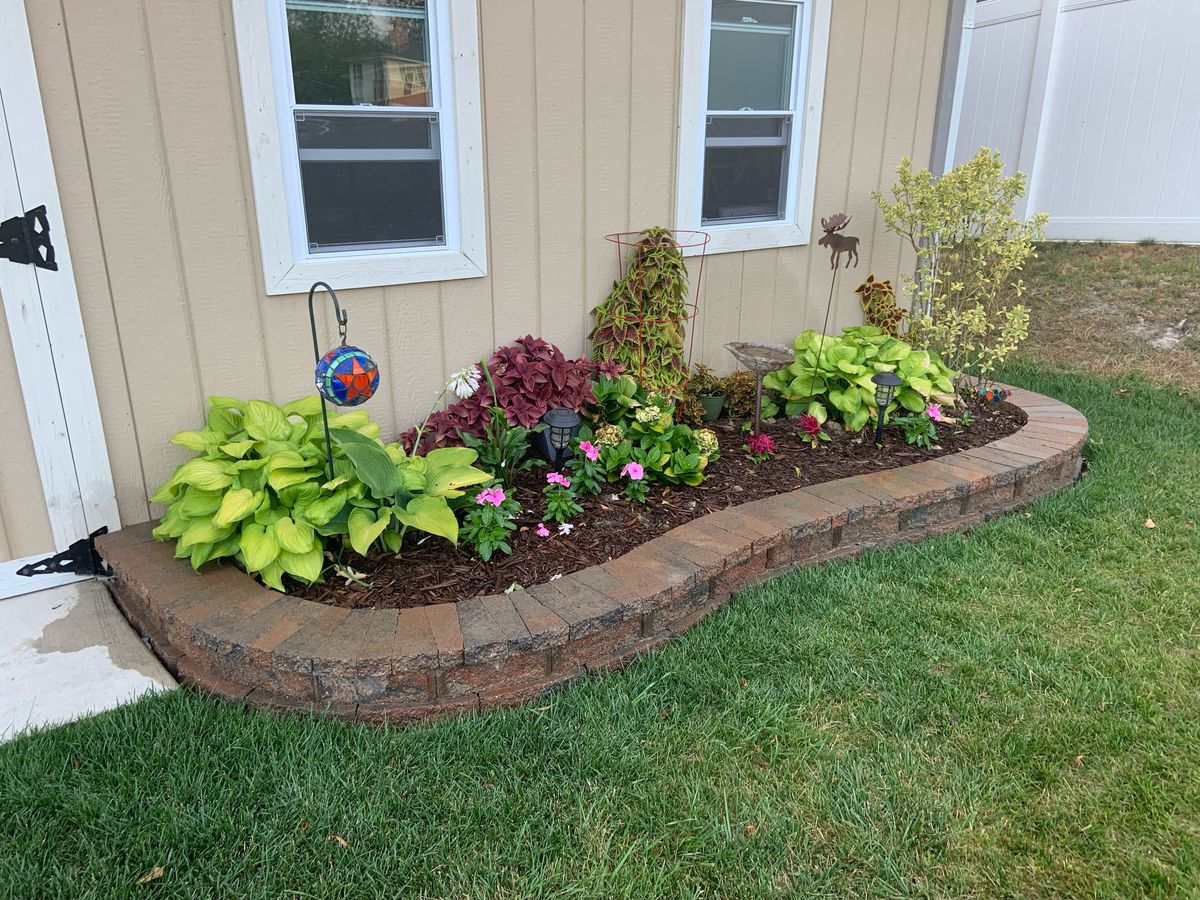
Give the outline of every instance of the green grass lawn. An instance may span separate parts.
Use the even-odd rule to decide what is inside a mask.
[[[1020,368],[1009,379],[1064,399],[1090,416],[1089,472],[1077,487],[974,531],[787,576],[743,594],[680,640],[621,674],[587,681],[526,708],[397,732],[247,712],[182,691],[0,746],[0,896],[181,896],[696,897],[954,895],[1113,896],[1200,894],[1200,427],[1200,398],[1133,380],[1113,381]],[[134,882],[157,865],[165,874],[149,885]]]

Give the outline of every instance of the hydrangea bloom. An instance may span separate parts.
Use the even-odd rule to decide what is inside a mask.
[[[653,404],[638,408],[635,412],[635,419],[640,423],[646,424],[656,422],[661,416],[661,409]]]
[[[621,443],[624,438],[624,433],[621,427],[615,424],[606,424],[599,427],[596,432],[596,444],[600,447],[614,447]]]
[[[628,476],[631,480],[638,481],[643,479],[644,475],[644,467],[639,463],[632,461],[625,464],[622,468],[620,474],[623,476]]]
[[[709,429],[699,429],[694,432],[694,436],[699,452],[703,455],[710,455],[719,449],[719,443],[718,438],[715,432]]]

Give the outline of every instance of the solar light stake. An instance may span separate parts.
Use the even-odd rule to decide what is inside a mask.
[[[882,445],[884,420],[887,408],[893,400],[897,388],[903,384],[902,379],[893,372],[883,371],[873,376],[871,380],[876,385],[875,392],[875,399],[877,407],[877,422],[875,438],[876,445]]]
[[[569,408],[563,407],[557,407],[550,410],[542,417],[542,421],[547,425],[547,437],[550,448],[554,451],[554,467],[556,471],[561,471],[565,453],[579,429],[581,421],[580,415]]]

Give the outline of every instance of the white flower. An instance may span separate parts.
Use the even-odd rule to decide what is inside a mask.
[[[551,576],[549,580],[552,581],[560,579],[562,576],[561,572]]]
[[[448,388],[460,399],[465,399],[473,395],[479,388],[481,376],[481,372],[478,366],[473,365],[452,375],[448,383]]]
[[[569,535],[575,527],[572,523],[562,523],[558,525],[558,533],[561,535]]]

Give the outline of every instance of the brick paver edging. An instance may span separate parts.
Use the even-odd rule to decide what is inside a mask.
[[[403,724],[436,715],[516,704],[580,676],[618,667],[693,625],[739,589],[792,568],[857,554],[864,549],[964,529],[1074,482],[1089,429],[1083,414],[1049,397],[1019,390],[1010,401],[1025,411],[1029,422],[1012,436],[975,449],[901,468],[842,479],[747,503],[688,522],[614,560],[517,592],[405,610],[336,608],[266,589],[232,565],[212,564],[196,575],[186,560],[173,559],[173,545],[152,541],[149,522],[100,538],[99,549],[115,573],[109,585],[120,607],[175,676],[201,689],[260,708],[317,709],[348,719]]]

